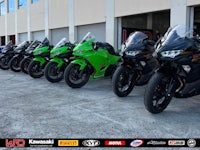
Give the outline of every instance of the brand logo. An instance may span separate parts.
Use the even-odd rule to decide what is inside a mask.
[[[135,140],[131,142],[130,146],[134,147],[138,147],[142,145],[144,142],[143,140]]]
[[[79,141],[77,140],[58,140],[58,146],[79,146]]]
[[[126,145],[126,141],[122,140],[115,141],[111,141],[107,140],[106,142],[105,140],[105,145],[108,146],[125,146]]]
[[[195,147],[196,145],[196,140],[192,139],[190,139],[187,141],[187,145],[190,147]]]
[[[147,141],[147,145],[166,145],[168,143],[165,141],[156,141],[152,140],[148,142]]]
[[[10,139],[12,140],[6,139],[5,143],[6,147],[24,147],[25,145],[25,140],[23,139]]]
[[[185,145],[185,141],[183,140],[169,140],[168,143],[168,145],[173,146],[181,146]]]
[[[34,144],[38,145],[42,144],[40,145],[47,145],[54,144],[54,140],[53,139],[43,140],[37,140],[29,139],[29,144],[34,145]]]
[[[96,140],[86,140],[81,143],[85,146],[92,147],[99,146],[100,145],[100,141]]]

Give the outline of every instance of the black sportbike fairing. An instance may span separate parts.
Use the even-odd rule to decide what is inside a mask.
[[[158,49],[158,58],[161,63],[162,68],[159,68],[158,72],[160,72],[173,76],[173,77],[177,76],[177,79],[184,79],[182,80],[177,81],[179,86],[182,84],[182,88],[176,92],[174,96],[178,98],[185,98],[193,96],[198,95],[200,94],[200,85],[199,87],[200,81],[200,61],[194,62],[193,61],[193,56],[196,55],[196,57],[200,57],[200,53],[199,44],[194,38],[183,37],[181,38],[177,38],[173,40],[171,38],[170,42],[165,42],[165,44]],[[183,53],[173,58],[169,57],[162,56],[161,52],[170,51],[175,51],[177,50],[183,50],[184,55]],[[188,72],[184,70],[184,66],[190,67],[190,71],[188,71]]]
[[[154,47],[155,42],[148,40],[148,38],[145,34],[140,32],[137,32],[132,35],[130,35],[130,36],[126,43],[127,44],[125,48],[124,54],[122,57],[123,61],[123,65],[128,66],[132,68],[131,70],[138,74],[138,79],[135,84],[139,86],[144,85],[146,84],[153,73],[155,69],[158,65],[158,63],[153,57],[152,59],[152,54],[154,51]],[[132,38],[130,37],[133,36]]]

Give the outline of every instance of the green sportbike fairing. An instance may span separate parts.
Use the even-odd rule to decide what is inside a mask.
[[[44,71],[43,70],[46,64],[48,63],[50,55],[50,52],[52,48],[52,46],[50,46],[49,41],[46,37],[43,41],[33,52],[34,57],[30,63],[28,67],[28,72],[31,77],[35,78],[39,78],[43,76],[44,75]]]
[[[95,37],[91,35],[90,31],[74,49],[73,52],[74,59],[67,67],[64,74],[65,80],[68,85],[73,88],[79,88],[83,86],[87,83],[89,79],[97,79],[105,77],[112,76],[113,73],[116,68],[118,61],[119,63],[120,57],[115,52],[114,48],[109,44],[100,42],[95,42]]]
[[[64,71],[67,66],[70,62],[71,60],[70,58],[72,57],[73,49],[75,46],[75,45],[71,43],[65,38],[64,38],[60,40],[55,47],[51,50],[50,55],[51,60],[48,63],[45,68],[45,76],[48,81],[53,83],[58,82],[62,80],[64,75]]]

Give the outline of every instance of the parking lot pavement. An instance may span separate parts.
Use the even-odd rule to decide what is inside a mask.
[[[80,89],[72,89],[67,86],[64,81],[54,84],[50,83],[44,78],[38,79],[34,79],[22,73],[15,73],[11,71],[6,71],[0,70],[0,101],[1,107],[0,120],[0,138],[198,138],[200,135],[200,108],[200,98],[199,96],[187,99],[174,99],[166,110],[162,113],[157,115],[153,115],[146,111],[143,102],[144,87],[136,87],[128,97],[124,98],[117,98],[112,91],[111,80],[104,80],[90,81],[87,85]]]

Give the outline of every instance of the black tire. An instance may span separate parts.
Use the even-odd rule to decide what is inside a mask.
[[[26,74],[28,74],[28,67],[31,61],[31,59],[29,58],[25,58],[21,61],[20,65],[21,71]]]
[[[3,56],[1,57],[0,58],[0,68],[4,70],[8,70],[9,68],[9,60],[10,60],[9,56]]]
[[[155,73],[149,81],[149,82],[146,88],[144,98],[144,104],[147,110],[152,113],[155,114],[160,113],[165,110],[165,109],[168,105],[170,102],[172,98],[172,96],[168,97],[166,96],[166,92],[168,87],[169,81],[169,79],[165,74],[161,73]]]
[[[54,83],[59,82],[63,79],[64,75],[64,70],[65,72],[64,68],[65,70],[64,63],[63,66],[60,67],[62,68],[58,68],[57,66],[58,64],[54,62],[50,62],[46,65],[45,69],[45,73],[44,73],[47,80],[50,82]]]
[[[116,70],[112,78],[112,85],[113,91],[117,96],[121,97],[125,97],[129,95],[133,89],[134,87],[134,82],[135,80],[133,78],[134,75],[129,73],[128,67],[127,69],[125,66],[119,66]],[[126,89],[125,90],[123,89],[126,85]]]
[[[65,82],[72,88],[80,88],[85,85],[88,81],[90,77],[90,73],[88,67],[85,68],[85,69],[81,71],[79,70],[80,68],[80,66],[75,64],[71,64],[71,62],[66,69],[64,74]],[[81,80],[80,82],[78,81]]]
[[[44,74],[42,67],[40,66],[40,62],[32,60],[29,65],[28,68],[28,74],[33,78],[41,78]]]
[[[12,71],[16,72],[20,72],[21,70],[20,65],[20,61],[19,57],[13,57],[10,61],[9,63],[9,67]]]

